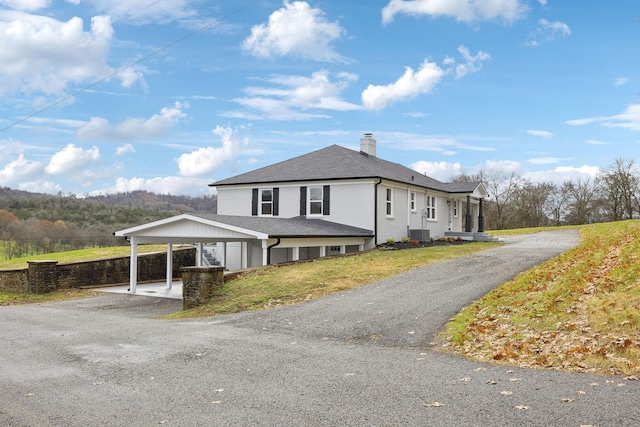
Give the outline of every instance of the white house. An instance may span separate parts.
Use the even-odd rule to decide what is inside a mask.
[[[379,159],[376,155],[376,141],[370,133],[361,138],[360,152],[335,145],[210,184],[218,190],[218,213],[209,215],[181,215],[113,233],[130,239],[133,257],[137,254],[137,244],[154,243],[167,243],[170,252],[172,243],[194,243],[217,242],[226,264],[232,264],[228,253],[234,244],[239,258],[235,265],[241,268],[315,258],[370,249],[391,239],[398,241],[404,238],[419,240],[449,236],[460,236],[466,239],[483,239],[482,200],[488,196],[484,186],[477,182],[443,183],[399,164]],[[135,265],[133,261],[131,277],[135,277]]]

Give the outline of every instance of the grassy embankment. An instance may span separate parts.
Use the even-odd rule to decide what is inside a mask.
[[[587,226],[580,228],[582,242],[578,247],[519,275],[511,281],[497,288],[456,316],[441,335],[446,350],[478,360],[524,366],[586,372],[635,376],[640,373],[640,221],[625,221]]]
[[[465,255],[499,245],[501,243],[483,243],[475,242],[461,245],[438,246],[400,250],[373,250],[366,253],[281,266],[271,266],[253,270],[225,283],[216,293],[211,303],[200,307],[175,313],[166,317],[176,318],[204,317],[292,304],[309,300],[337,292],[351,289],[405,272],[411,269],[452,258]]]

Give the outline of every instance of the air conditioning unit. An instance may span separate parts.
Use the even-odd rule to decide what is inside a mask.
[[[411,240],[416,240],[420,242],[426,242],[430,240],[430,230],[426,229],[410,229],[409,232],[409,236]]]

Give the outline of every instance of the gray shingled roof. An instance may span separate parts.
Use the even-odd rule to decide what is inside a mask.
[[[303,217],[285,218],[268,217],[217,215],[195,214],[192,216],[196,216],[209,220],[266,234],[270,237],[367,237],[373,236],[373,231],[360,228],[343,225],[320,219],[308,219]]]
[[[466,182],[458,183],[444,183],[430,177],[426,176],[400,164],[387,161],[336,145],[329,147],[242,174],[210,184],[210,186],[226,186],[244,184],[328,180],[368,178],[380,178],[446,192],[455,193],[473,192],[479,184]]]

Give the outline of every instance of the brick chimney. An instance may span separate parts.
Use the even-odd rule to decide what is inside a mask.
[[[365,133],[363,138],[360,139],[360,153],[371,157],[376,157],[376,140],[372,138],[372,133]]]

